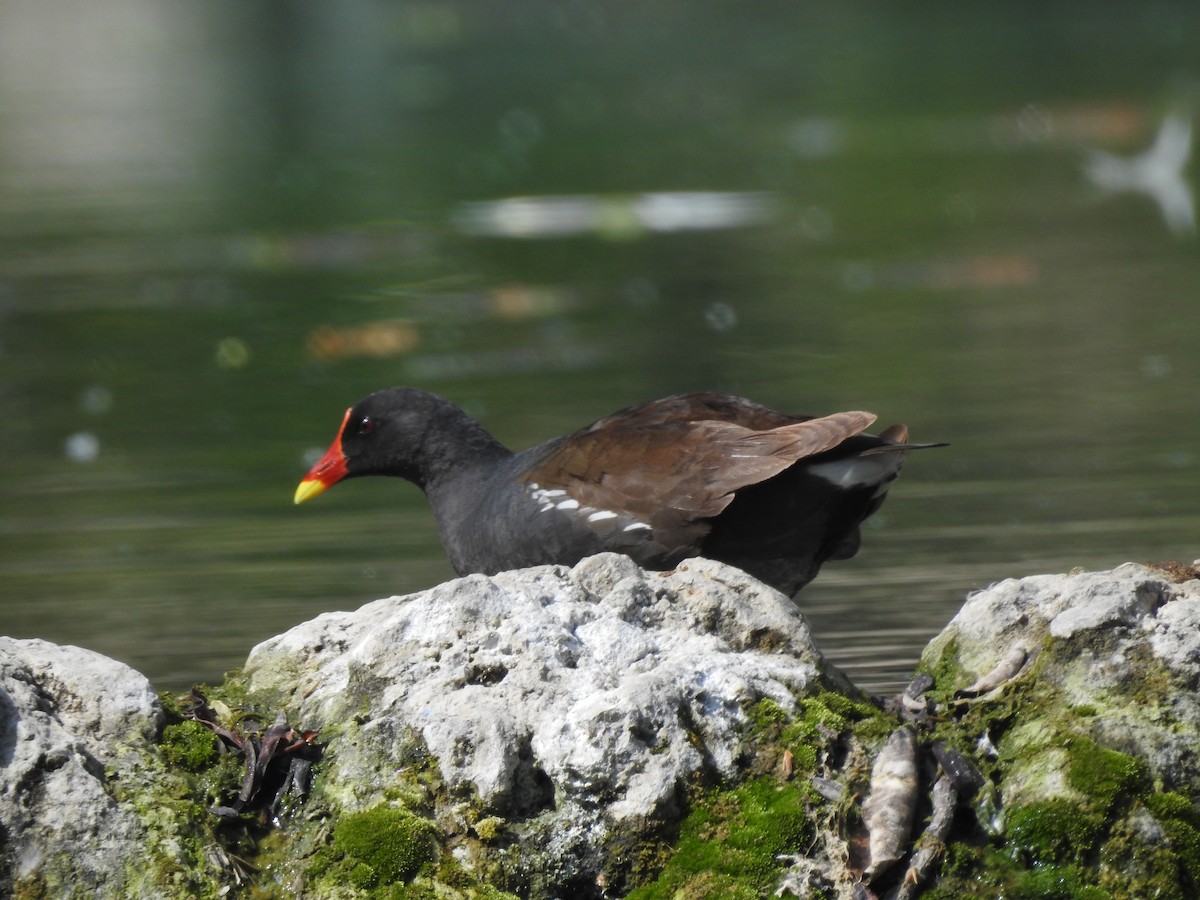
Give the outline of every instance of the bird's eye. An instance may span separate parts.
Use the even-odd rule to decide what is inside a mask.
[[[358,433],[361,435],[369,435],[375,429],[375,421],[370,417],[368,416],[361,419],[358,424]]]

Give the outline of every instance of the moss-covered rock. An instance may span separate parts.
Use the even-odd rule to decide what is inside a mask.
[[[72,847],[100,847],[102,820],[130,847],[117,868],[47,842],[46,864],[17,873],[12,848],[38,824],[9,812],[0,860],[0,890],[25,898],[68,896],[71,884],[111,884],[87,896],[379,898],[691,898],[846,895],[863,879],[867,838],[862,812],[878,750],[901,723],[917,737],[915,826],[898,861],[872,871],[871,891],[903,897],[1188,898],[1200,895],[1200,693],[1200,584],[1145,567],[1008,582],[973,597],[921,660],[935,682],[923,697],[885,705],[868,702],[819,662],[795,609],[717,564],[695,563],[673,575],[646,574],[613,557],[578,567],[463,580],[420,597],[385,601],[289,634],[256,655],[253,673],[202,691],[207,710],[126,686],[125,704],[72,720],[72,707],[89,708],[82,680],[65,671],[62,697],[39,694],[22,662],[0,670],[28,722],[48,726],[16,747],[11,766],[48,796],[73,790],[63,772],[87,786],[96,807],[80,807]],[[957,779],[959,809],[942,836],[918,835],[937,811],[930,798],[940,768]],[[311,763],[311,794],[284,766],[269,785],[270,759]],[[45,666],[77,664],[41,645],[27,649]],[[1024,661],[1001,678],[978,681],[1003,658]],[[254,734],[253,768],[236,745]],[[45,709],[79,729],[66,738]],[[273,722],[282,739],[261,752]]]
[[[979,885],[1007,896],[1054,897],[1191,897],[1196,889],[1194,799],[1200,779],[1196,756],[1185,747],[1196,740],[1200,709],[1195,693],[1198,643],[1193,627],[1200,614],[1200,586],[1194,581],[1176,583],[1160,569],[1128,565],[1111,572],[1039,577],[1003,583],[974,596],[926,652],[922,667],[937,674],[938,698],[953,715],[934,726],[933,733],[961,748],[990,747],[992,752],[974,754],[988,778],[988,788],[975,803],[979,835],[954,847],[937,890],[970,897]],[[1031,658],[1011,682],[981,697],[956,698],[955,692],[972,683],[1014,645],[1024,645]]]

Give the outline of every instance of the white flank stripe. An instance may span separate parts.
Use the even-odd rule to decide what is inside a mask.
[[[807,471],[835,486],[845,489],[885,486],[894,479],[903,461],[903,454],[879,454],[872,456],[826,463],[808,467]]]

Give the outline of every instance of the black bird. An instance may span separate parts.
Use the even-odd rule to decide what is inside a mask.
[[[860,524],[880,507],[909,450],[942,445],[908,443],[905,425],[893,425],[877,436],[863,432],[877,418],[868,412],[843,412],[821,417],[788,415],[739,397],[713,393],[679,395],[630,406],[573,433],[514,454],[457,406],[437,395],[416,388],[396,387],[375,392],[348,410],[333,444],[298,486],[294,502],[303,503],[343,479],[368,475],[395,475],[416,484],[427,494],[449,562],[459,574],[488,573],[540,564],[570,564],[602,550],[627,554],[644,568],[665,570],[694,555],[731,563],[791,596],[810,581],[826,560],[851,558],[860,546]]]

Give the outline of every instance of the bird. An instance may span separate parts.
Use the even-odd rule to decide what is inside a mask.
[[[865,432],[877,416],[860,410],[820,416],[790,415],[738,396],[709,392],[681,394],[629,406],[571,433],[514,454],[457,405],[439,395],[403,385],[376,391],[346,410],[335,440],[295,489],[294,503],[306,502],[343,480],[372,475],[400,477],[425,491],[450,565],[459,575],[486,574],[544,564],[570,565],[604,550],[626,554],[645,569],[667,571],[691,556],[725,561],[792,597],[815,577],[824,561],[848,559],[858,553],[861,523],[880,508],[909,451],[944,444],[910,444],[905,425],[894,425],[874,435]]]

